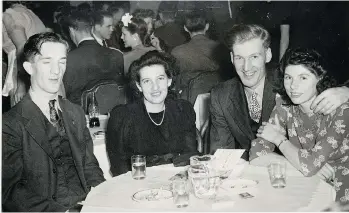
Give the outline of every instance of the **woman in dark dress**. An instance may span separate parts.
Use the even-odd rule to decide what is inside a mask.
[[[175,59],[170,55],[156,51],[150,51],[131,64],[130,69],[130,76],[134,89],[143,96],[133,103],[116,107],[112,110],[108,124],[106,146],[110,161],[113,176],[119,175],[131,170],[131,156],[138,154],[145,155],[147,160],[147,166],[151,166],[172,163],[176,166],[185,165],[189,163],[189,157],[193,155],[197,154],[197,149],[195,119],[195,113],[191,104],[184,100],[175,100],[168,97],[168,89],[171,85],[176,69],[174,69]]]

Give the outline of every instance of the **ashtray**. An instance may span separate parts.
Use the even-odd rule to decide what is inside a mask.
[[[133,200],[138,202],[142,202],[157,201],[166,200],[172,198],[173,196],[171,191],[164,189],[146,189],[148,190],[143,190],[135,193],[132,197]]]

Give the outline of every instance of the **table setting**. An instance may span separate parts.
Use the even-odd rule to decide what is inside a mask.
[[[334,201],[333,190],[331,186],[317,177],[305,177],[297,170],[284,162],[273,161],[268,167],[252,165],[240,159],[244,150],[226,150],[218,150],[215,155],[194,156],[190,157],[190,165],[182,167],[175,167],[171,164],[150,167],[146,167],[146,156],[136,155],[130,159],[132,171],[112,178],[92,189],[85,200],[81,204],[83,205],[82,212],[121,211],[322,211]]]

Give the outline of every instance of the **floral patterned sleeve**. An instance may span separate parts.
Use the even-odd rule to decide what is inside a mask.
[[[282,134],[286,135],[286,122],[287,116],[289,112],[288,107],[282,105],[283,103],[282,99],[281,99],[280,95],[277,94],[275,100],[276,100],[276,104],[271,114],[268,122],[275,125],[276,123],[275,119],[275,115],[277,115],[278,120],[280,125],[281,125],[280,129],[282,132]],[[249,161],[253,160],[255,158],[265,155],[274,151],[275,147],[275,145],[269,141],[266,140],[262,138],[258,137],[251,142],[251,147],[249,155],[250,156]]]
[[[300,149],[298,153],[301,168],[301,172],[306,176],[311,176],[317,173],[322,167],[325,164],[331,160],[333,156],[337,156],[343,154],[349,150],[348,144],[344,143],[349,143],[348,139],[349,135],[349,103],[347,102],[337,108],[337,110],[325,117],[320,126],[320,130],[315,144],[313,148],[309,149]]]

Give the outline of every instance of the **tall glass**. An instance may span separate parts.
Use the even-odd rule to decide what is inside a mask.
[[[140,180],[144,179],[146,176],[146,157],[143,155],[133,155],[131,158],[132,171],[132,175],[133,179]]]
[[[187,207],[189,204],[189,196],[188,183],[186,179],[176,179],[172,181],[172,185],[173,199],[174,204],[179,208]]]

